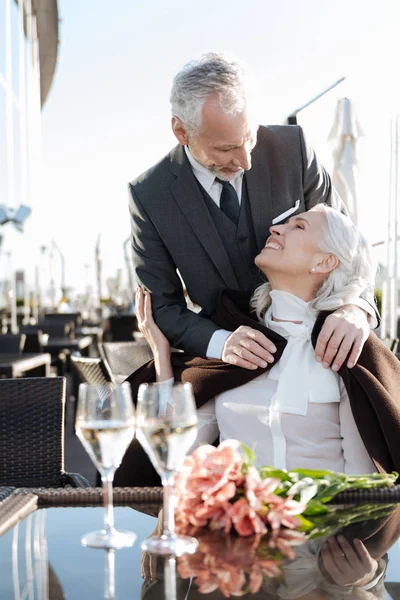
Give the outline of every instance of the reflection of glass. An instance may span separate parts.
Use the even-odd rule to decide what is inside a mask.
[[[115,550],[111,549],[107,549],[105,557],[105,574],[104,597],[107,600],[115,600]]]
[[[166,556],[164,560],[164,574],[165,596],[165,600],[177,600],[177,590],[176,567],[176,558],[173,556]]]
[[[198,544],[194,538],[176,535],[175,530],[173,487],[175,480],[175,473],[182,465],[187,452],[196,439],[197,427],[196,408],[191,385],[187,383],[172,385],[166,384],[141,385],[139,389],[137,409],[137,437],[149,456],[162,481],[164,491],[163,510],[163,530],[161,536],[153,536],[142,542],[142,548],[150,552],[179,555],[188,552],[194,552]]]
[[[76,421],[76,432],[84,447],[101,474],[103,489],[105,512],[103,530],[85,535],[82,539],[82,545],[100,548],[119,548],[132,546],[136,539],[136,535],[131,532],[119,532],[114,527],[114,518],[112,498],[112,484],[115,471],[118,467],[134,435],[135,423],[134,412],[129,383],[124,383],[119,385],[111,384],[96,385],[81,384],[79,390],[79,400]]]

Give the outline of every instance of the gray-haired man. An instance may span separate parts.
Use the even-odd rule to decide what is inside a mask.
[[[240,63],[215,53],[187,65],[176,75],[171,93],[172,129],[179,143],[167,156],[129,185],[134,262],[139,283],[151,291],[154,318],[173,346],[197,355],[219,358],[242,367],[254,369],[273,361],[274,346],[264,335],[248,327],[241,327],[234,332],[219,329],[210,319],[218,293],[226,287],[251,293],[262,281],[253,259],[264,245],[271,225],[324,201],[341,211],[344,207],[332,186],[329,176],[305,141],[301,128],[293,126],[258,126],[252,119],[244,72]],[[375,316],[372,290],[367,290],[365,299],[354,298],[354,303],[341,308],[327,318],[316,347],[316,358],[337,371],[351,350],[347,365],[354,365],[369,334],[368,315]],[[187,309],[181,278],[184,282],[190,299],[203,309],[198,314]]]

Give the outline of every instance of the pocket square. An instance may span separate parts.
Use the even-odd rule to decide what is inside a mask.
[[[298,209],[300,205],[300,199],[298,199],[295,203],[294,207],[293,207],[276,217],[272,220],[272,224],[274,225],[285,219],[298,210]]]

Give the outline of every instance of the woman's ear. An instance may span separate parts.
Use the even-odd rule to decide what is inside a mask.
[[[315,273],[327,274],[333,271],[339,264],[339,260],[336,255],[332,254],[324,254],[315,267]]]

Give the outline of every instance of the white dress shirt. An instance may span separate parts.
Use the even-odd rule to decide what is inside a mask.
[[[202,165],[194,159],[188,146],[183,146],[191,167],[196,178],[218,207],[220,206],[220,199],[222,191],[222,184],[216,181],[214,173]],[[213,334],[209,342],[206,353],[206,358],[221,358],[224,346],[227,339],[232,332],[224,329],[219,329]],[[368,313],[372,327],[376,327],[377,323],[374,310],[367,301],[355,295],[350,303],[358,306]],[[234,188],[238,196],[239,203],[241,203],[242,188],[244,171],[241,171],[233,177],[230,183]],[[265,233],[267,238],[268,232]]]
[[[326,469],[353,474],[376,472],[375,467],[358,432],[352,413],[348,395],[340,377],[330,369],[325,369],[316,360],[311,341],[311,333],[316,317],[306,302],[288,293],[274,290],[271,294],[272,303],[268,310],[265,318],[267,326],[286,338],[288,342],[280,360],[270,370],[244,385],[221,394],[199,409],[199,425],[201,440],[211,442],[215,439],[215,429],[218,425],[221,441],[230,438],[239,439],[255,451],[257,458],[257,466],[269,465],[290,470],[295,468]],[[276,318],[302,322],[278,322],[271,319]],[[210,418],[215,409],[214,421]]]

